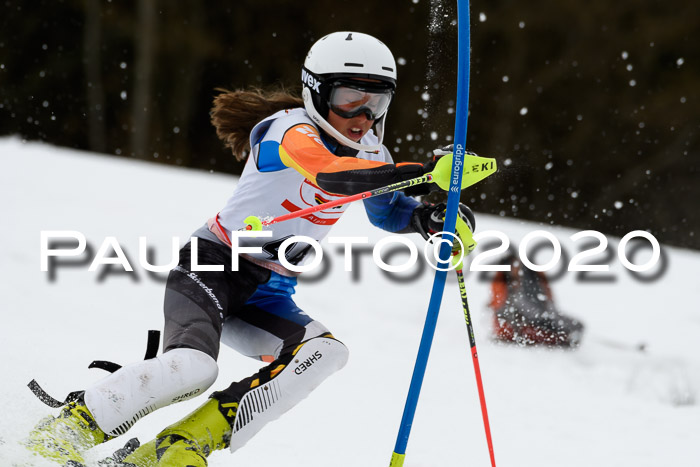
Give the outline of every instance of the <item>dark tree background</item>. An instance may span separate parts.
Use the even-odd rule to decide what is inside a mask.
[[[375,35],[388,44],[399,61],[399,88],[389,116],[389,131],[385,142],[398,160],[423,160],[429,150],[450,140],[453,122],[456,72],[456,7],[450,1],[406,0],[388,2],[308,1],[196,0],[4,0],[0,6],[0,135],[20,135],[27,139],[135,158],[222,172],[239,173],[242,168],[217,139],[207,117],[216,88],[281,85],[299,90],[300,66],[311,43],[334,30],[358,30]],[[663,243],[700,249],[699,181],[700,155],[700,3],[683,0],[608,1],[604,0],[472,0],[472,78],[468,140],[471,150],[499,159],[501,171],[463,196],[477,211],[596,230],[620,236],[634,229],[650,230]]]

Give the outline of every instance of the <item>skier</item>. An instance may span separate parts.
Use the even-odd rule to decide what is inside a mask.
[[[194,239],[180,250],[179,264],[169,273],[164,300],[164,354],[125,366],[81,392],[55,416],[43,421],[29,434],[28,447],[41,455],[67,465],[82,465],[85,450],[125,433],[140,418],[162,407],[202,394],[216,381],[218,371],[217,360],[221,341],[245,355],[269,363],[256,373],[214,393],[195,411],[161,431],[154,440],[142,445],[133,439],[104,464],[121,466],[204,467],[211,452],[228,447],[233,451],[241,447],[267,423],[275,420],[346,363],[349,351],[325,326],[299,309],[292,299],[296,283],[296,275],[282,265],[277,254],[284,239],[300,234],[321,241],[346,209],[346,205],[276,224],[270,237],[239,237],[240,247],[260,247],[262,251],[231,256],[233,239],[250,213],[275,216],[425,174],[433,169],[435,162],[394,164],[386,147],[382,145],[386,116],[396,88],[396,63],[388,47],[372,36],[355,32],[335,32],[320,39],[310,49],[302,68],[302,99],[285,91],[267,92],[256,90],[224,91],[215,98],[212,119],[218,135],[240,160],[248,159],[235,191],[222,210],[193,234]],[[418,232],[425,238],[443,228],[445,204],[422,204],[403,193],[395,192],[365,200],[364,204],[371,224],[394,233]],[[298,242],[286,249],[286,259],[293,265],[303,261],[310,246]],[[474,231],[474,216],[467,206],[459,204],[458,226]],[[196,251],[196,264],[207,266],[194,271],[191,265]]]
[[[495,339],[499,341],[527,345],[541,345],[567,347],[577,347],[580,343],[585,325],[577,319],[564,315],[555,304],[549,281],[544,273],[531,270],[524,265],[515,254],[509,253],[505,260],[511,267],[510,272],[497,272],[491,284],[492,296],[490,307],[493,311]]]

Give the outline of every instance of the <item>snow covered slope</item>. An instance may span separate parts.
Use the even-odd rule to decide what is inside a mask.
[[[3,392],[0,404],[0,467],[28,461],[18,442],[40,417],[52,412],[31,394],[25,384],[34,377],[58,399],[104,376],[101,370],[85,368],[94,358],[126,363],[143,357],[147,330],[161,328],[163,284],[139,267],[139,236],[146,236],[159,264],[169,259],[171,237],[185,238],[223,205],[237,181],[233,177],[101,156],[0,138],[1,190],[0,293]],[[700,253],[662,246],[667,269],[651,280],[641,281],[620,265],[615,252],[619,240],[610,238],[607,281],[579,281],[576,273],[564,272],[552,285],[558,305],[587,324],[584,345],[576,351],[533,349],[499,345],[490,341],[489,286],[475,271],[466,275],[492,428],[497,462],[500,467],[700,466],[700,357],[696,348],[700,327]],[[314,394],[234,454],[214,453],[210,466],[328,466],[351,467],[388,464],[397,433],[434,277],[430,269],[403,283],[388,279],[366,253],[360,255],[355,273],[343,271],[343,258],[336,245],[324,245],[328,270],[323,278],[299,285],[296,302],[325,325],[351,349],[348,367],[324,383]],[[489,463],[456,281],[452,277],[447,284],[435,341],[406,456],[406,467],[485,466]],[[134,273],[88,271],[91,256],[73,257],[74,265],[57,267],[54,278],[40,270],[40,231],[80,230],[95,253],[105,238],[114,235],[134,267]],[[144,441],[203,402],[201,398],[163,409],[139,422],[126,437],[96,448],[91,457],[98,460],[135,435]],[[541,228],[558,236],[569,259],[579,248],[568,238],[574,231],[477,214],[479,231],[503,231],[514,244],[528,233]],[[387,234],[369,225],[360,205],[351,207],[332,234],[336,236],[369,236],[371,246]],[[221,371],[215,390],[254,371],[260,364],[224,348],[219,360]],[[632,348],[643,341],[648,349],[643,353]],[[30,465],[54,465],[33,458]],[[644,253],[640,252],[634,262],[644,263]]]

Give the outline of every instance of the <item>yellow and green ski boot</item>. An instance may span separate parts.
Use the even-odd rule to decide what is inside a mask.
[[[207,467],[207,458],[215,450],[223,449],[229,445],[231,433],[231,426],[229,422],[219,409],[219,401],[215,399],[210,399],[186,417],[163,430],[155,439],[139,447],[129,454],[119,459],[123,467]]]
[[[41,420],[29,434],[25,444],[30,451],[47,459],[55,461],[63,465],[79,465],[84,463],[83,453],[89,449],[110,439],[97,425],[82,399],[82,398],[64,405],[57,417],[51,416]]]

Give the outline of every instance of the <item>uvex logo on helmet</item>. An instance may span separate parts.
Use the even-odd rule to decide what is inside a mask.
[[[306,84],[310,88],[314,90],[315,92],[320,94],[320,86],[321,82],[319,81],[312,75],[304,69],[302,69],[302,82]]]

